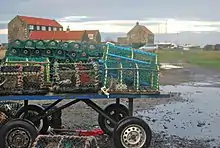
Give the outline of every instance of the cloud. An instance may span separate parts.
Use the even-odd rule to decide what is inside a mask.
[[[8,33],[8,29],[0,29],[0,35],[7,35]]]
[[[89,18],[87,17],[89,16],[68,16],[58,19],[59,22],[68,22],[81,21]]]
[[[140,25],[144,25],[149,29],[156,34],[161,33],[176,33],[188,31],[191,32],[215,31],[220,31],[220,21],[202,21],[198,20],[196,21],[167,18],[166,19],[162,18],[148,18],[150,19],[139,20]],[[63,28],[67,28],[69,25],[71,30],[89,30],[98,29],[102,32],[109,33],[126,33],[134,26],[137,21],[138,20],[107,20],[87,21],[85,21],[87,20],[79,22],[65,21],[59,22],[65,27]]]

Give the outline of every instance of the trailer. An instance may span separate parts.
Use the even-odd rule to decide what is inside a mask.
[[[5,57],[0,68],[0,101],[4,101],[9,100],[14,101],[23,100],[23,106],[19,108],[14,116],[9,115],[7,111],[0,111],[0,121],[1,125],[0,132],[0,147],[23,148],[30,148],[38,135],[48,134],[50,127],[47,120],[49,116],[79,102],[83,102],[98,113],[98,123],[103,132],[113,138],[115,147],[120,148],[142,148],[150,146],[152,135],[151,129],[145,121],[137,117],[133,117],[133,103],[135,99],[161,98],[170,97],[170,94],[161,94],[159,88],[159,67],[156,54],[145,52],[128,47],[121,47],[108,43],[105,45],[98,45],[83,43],[74,43],[50,41],[33,41],[29,40],[25,41],[16,40],[10,44]],[[102,108],[92,100],[102,100],[100,99],[115,100],[104,108]],[[44,100],[55,101],[45,108],[38,104],[29,104],[33,100],[38,100],[39,102]],[[128,106],[124,105],[119,101],[123,98],[128,99]],[[53,108],[64,100],[69,100],[69,102],[59,107]]]
[[[124,148],[135,147],[140,148],[144,147],[148,147],[150,144],[152,135],[151,130],[147,123],[141,119],[133,116],[133,101],[138,98],[140,99],[155,98],[165,98],[170,97],[170,94],[159,94],[137,95],[128,94],[122,95],[110,95],[108,98],[106,95],[92,94],[75,94],[73,95],[70,94],[66,95],[43,95],[26,96],[22,95],[12,96],[6,96],[0,97],[0,101],[6,100],[10,100],[14,101],[23,100],[23,105],[18,111],[16,117],[7,121],[2,127],[0,131],[1,135],[0,140],[1,147],[5,147],[5,145],[8,147],[30,147],[35,140],[38,134],[46,134],[49,127],[47,123],[47,117],[56,112],[79,102],[83,102],[90,107],[99,114],[98,117],[98,122],[101,129],[107,134],[113,137],[115,146],[117,147],[126,147]],[[44,108],[36,104],[29,104],[29,100],[40,100],[38,101],[48,100],[55,101],[46,108]],[[104,99],[113,100],[113,103],[109,104],[105,108],[101,108],[98,104],[94,103],[93,99]],[[63,100],[68,98],[69,102],[51,111],[52,108]],[[128,98],[128,107],[120,103],[121,98]],[[29,111],[38,113],[37,115],[31,118],[29,117],[25,118]]]

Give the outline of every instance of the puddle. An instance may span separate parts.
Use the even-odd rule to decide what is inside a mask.
[[[160,68],[163,69],[169,70],[172,69],[182,69],[184,67],[180,66],[173,65],[166,63],[161,63],[161,64]]]
[[[161,88],[165,92],[181,92],[181,96],[187,101],[185,102],[180,102],[163,105],[159,105],[155,107],[155,109],[147,111],[141,111],[136,113],[146,119],[149,124],[154,131],[158,132],[162,131],[172,135],[176,135],[182,137],[186,137],[192,139],[196,138],[199,139],[213,139],[210,141],[219,141],[220,137],[220,88],[214,87],[205,87],[204,84],[209,86],[209,83],[201,83],[194,86],[185,84],[178,86],[165,86]],[[204,85],[201,87],[197,86]]]

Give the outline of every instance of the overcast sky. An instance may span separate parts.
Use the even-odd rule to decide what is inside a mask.
[[[107,34],[115,38],[117,33],[124,34],[129,31],[134,24],[138,21],[142,24],[145,25],[157,35],[160,33],[166,33],[175,34],[179,33],[178,39],[181,43],[181,34],[187,32],[191,35],[193,33],[210,35],[209,42],[215,37],[211,34],[220,32],[220,12],[219,8],[220,4],[220,0],[165,0],[155,0],[151,1],[145,0],[91,0],[50,0],[2,0],[0,8],[0,42],[7,42],[7,24],[11,19],[17,15],[24,15],[56,19],[66,28],[69,24],[71,30],[84,29],[82,30],[91,29],[99,29],[106,38]],[[198,36],[195,42],[204,42],[204,40]],[[220,39],[214,42],[220,42]]]

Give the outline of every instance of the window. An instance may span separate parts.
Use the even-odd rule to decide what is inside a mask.
[[[46,31],[46,27],[44,26],[42,26],[42,30],[45,31]]]
[[[51,31],[51,27],[48,27],[48,31]]]
[[[29,30],[34,30],[34,25],[29,25]]]
[[[62,31],[64,29],[61,28],[58,30]]]
[[[54,26],[53,31],[57,31],[57,28],[55,27]]]
[[[37,30],[40,30],[40,26],[37,26]]]
[[[88,38],[91,39],[93,39],[94,38],[93,34],[88,34]]]

